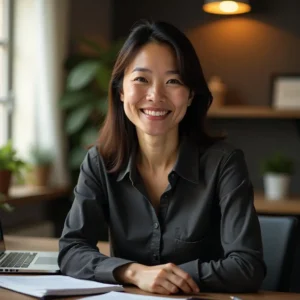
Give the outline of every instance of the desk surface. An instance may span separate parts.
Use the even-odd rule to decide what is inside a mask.
[[[36,238],[9,236],[5,236],[6,248],[12,250],[29,250],[52,251],[58,251],[58,244],[57,239],[47,238]],[[235,294],[243,300],[254,300],[258,299],[269,300],[300,300],[300,294],[288,293],[261,292],[257,294]],[[37,298],[31,297],[0,288],[0,300],[32,300]],[[229,294],[204,293],[199,295],[200,296],[213,300],[229,300]],[[109,247],[108,243],[103,242],[99,242],[98,246],[104,254],[109,254]],[[131,293],[147,295],[148,294],[134,287],[125,287],[126,291]],[[184,298],[184,296],[174,296],[171,298]],[[66,299],[78,299],[78,297],[69,297]],[[64,299],[62,298],[54,298],[57,299]]]

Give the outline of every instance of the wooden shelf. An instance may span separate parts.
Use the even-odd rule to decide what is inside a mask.
[[[254,198],[254,203],[257,213],[262,214],[286,215],[300,215],[300,196],[296,197],[297,196],[287,198],[285,199],[275,201],[273,200],[267,200],[264,196],[264,194],[260,192],[256,192]]]
[[[300,119],[300,110],[277,110],[267,106],[260,106],[245,105],[241,106],[225,106],[218,108],[211,108],[208,112],[208,117],[213,118],[257,118],[280,119]]]
[[[8,197],[7,202],[13,205],[13,206],[18,205],[27,204],[31,203],[44,201],[55,200],[61,197],[70,195],[71,191],[70,187],[45,187],[23,186],[16,186],[11,188],[10,188]]]
[[[57,187],[53,188],[37,187],[33,187],[25,186],[23,187],[14,187],[10,189],[10,193],[7,201],[13,206],[18,205],[24,205],[37,202],[48,201],[53,201],[65,196],[71,195],[71,189],[68,187]],[[254,200],[254,204],[256,209],[259,214],[266,214],[289,215],[300,215],[300,196],[296,196],[276,201],[267,200],[262,192],[255,192]]]

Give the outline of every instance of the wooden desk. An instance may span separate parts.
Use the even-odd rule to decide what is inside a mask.
[[[51,238],[34,238],[10,236],[5,236],[6,245],[7,249],[16,250],[29,250],[52,251],[58,251],[58,240]],[[269,300],[300,300],[300,294],[288,293],[262,292],[251,294],[238,294],[234,295],[237,296],[244,300],[254,300],[258,299]],[[32,297],[13,292],[5,289],[0,289],[0,300],[29,300],[38,299]],[[203,293],[198,296],[207,298],[213,300],[229,300],[229,294]],[[136,294],[149,295],[154,295],[152,294],[146,293],[134,287],[125,287],[125,291]],[[104,242],[99,242],[98,246],[104,254],[109,255],[109,247],[108,243]],[[169,297],[182,299],[188,297],[180,296],[167,296]],[[69,297],[67,299],[78,299],[80,297]],[[54,299],[65,299],[67,298],[60,298]]]

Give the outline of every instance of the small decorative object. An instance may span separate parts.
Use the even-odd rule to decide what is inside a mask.
[[[213,97],[212,108],[217,108],[223,106],[225,102],[225,96],[227,89],[225,84],[224,84],[219,76],[212,76],[208,82],[208,86]]]
[[[269,157],[263,164],[263,177],[264,183],[265,197],[269,200],[278,200],[283,199],[288,196],[289,188],[290,184],[291,176],[293,172],[293,161],[289,158],[280,153],[276,153]]]
[[[35,186],[47,186],[48,184],[50,174],[53,161],[53,156],[50,150],[43,149],[38,147],[31,148],[30,169],[28,176],[28,183]]]
[[[300,109],[300,74],[288,74],[284,75],[273,75],[272,80],[271,103],[272,107],[276,109],[283,109],[287,110]]]

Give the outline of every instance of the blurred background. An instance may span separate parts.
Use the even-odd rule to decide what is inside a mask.
[[[204,0],[142,0],[0,0],[0,196],[1,204],[0,217],[7,234],[59,237],[64,219],[73,199],[72,192],[77,179],[79,167],[88,147],[94,140],[105,116],[107,87],[112,66],[120,45],[135,22],[142,18],[171,22],[187,34],[197,52],[215,101],[208,114],[208,124],[213,132],[226,132],[229,141],[244,151],[255,192],[255,204],[259,214],[300,215],[300,20],[299,16],[300,4],[299,0],[250,0],[251,10],[244,14],[233,14],[225,15],[208,13],[203,10]],[[108,239],[105,226],[103,230],[103,240]]]

